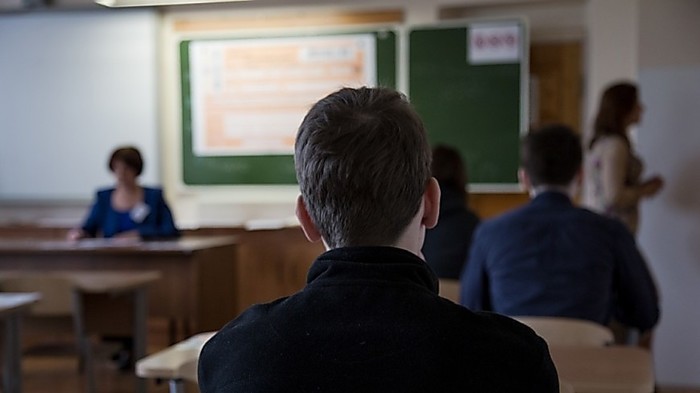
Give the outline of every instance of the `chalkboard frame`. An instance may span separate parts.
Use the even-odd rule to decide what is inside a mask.
[[[529,39],[527,21],[521,18],[498,18],[496,19],[463,19],[440,23],[408,26],[402,38],[407,42],[407,51],[405,64],[407,68],[406,77],[407,94],[426,124],[430,144],[448,144],[458,149],[462,155],[470,175],[469,184],[470,192],[522,192],[516,176],[519,165],[519,146],[521,137],[527,132],[529,115]],[[498,175],[484,178],[479,172],[484,163],[489,163],[469,146],[465,146],[463,140],[446,136],[448,134],[456,135],[457,131],[446,131],[435,128],[442,126],[434,119],[451,119],[441,110],[428,111],[424,104],[430,99],[430,105],[441,105],[439,97],[433,94],[428,97],[420,97],[424,93],[416,91],[421,88],[415,83],[416,70],[412,65],[412,47],[416,41],[410,38],[413,32],[420,31],[465,30],[464,41],[466,52],[468,41],[467,29],[476,24],[515,24],[519,27],[520,37],[520,60],[517,64],[518,76],[512,83],[518,83],[517,95],[518,105],[512,105],[511,111],[518,111],[510,116],[512,124],[508,130],[502,130],[503,144],[494,142],[486,149],[496,153],[491,156],[507,161],[495,164],[502,166]],[[433,80],[429,88],[434,91],[438,86]],[[472,65],[469,67],[494,67],[494,65]]]

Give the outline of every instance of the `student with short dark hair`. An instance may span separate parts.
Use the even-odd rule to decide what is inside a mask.
[[[474,313],[438,296],[437,280],[420,256],[425,230],[435,225],[439,209],[439,187],[430,174],[430,152],[422,122],[403,95],[387,88],[342,89],[318,101],[304,118],[296,137],[295,162],[301,194],[297,201],[297,218],[310,241],[323,241],[327,249],[311,266],[306,287],[296,294],[265,304],[255,305],[222,328],[202,349],[199,364],[199,385],[202,393],[253,392],[534,392],[558,392],[558,378],[545,343],[528,328],[511,319],[491,313]]]
[[[606,325],[614,319],[646,332],[654,327],[659,317],[659,306],[655,284],[637,247],[633,236],[621,222],[574,206],[571,198],[581,181],[582,148],[579,137],[569,127],[553,125],[529,133],[522,141],[520,179],[534,197],[528,205],[482,223],[475,234],[469,258],[461,279],[461,303],[472,310],[488,310],[512,316],[554,316],[584,319]]]
[[[452,147],[444,145],[438,145],[433,149],[431,171],[433,176],[438,182],[441,190],[439,219],[437,225],[426,232],[424,244],[422,250],[425,260],[439,278],[458,280],[468,254],[474,230],[480,222],[479,217],[467,206],[467,176],[466,169],[459,151]]]

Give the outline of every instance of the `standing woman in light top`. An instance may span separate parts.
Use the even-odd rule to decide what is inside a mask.
[[[68,234],[68,238],[74,240],[87,237],[139,237],[143,239],[171,238],[180,235],[174,224],[171,212],[164,199],[162,190],[158,188],[142,187],[138,182],[138,177],[143,171],[143,161],[140,152],[135,147],[127,146],[116,149],[112,154],[108,162],[108,166],[116,179],[116,187],[99,190],[96,195],[95,201],[82,227],[71,230]]]
[[[638,204],[641,199],[655,195],[664,185],[661,177],[655,176],[642,180],[643,162],[633,151],[628,134],[629,128],[640,121],[643,109],[639,100],[638,89],[634,84],[624,82],[611,85],[604,91],[594,126],[594,131],[584,169],[584,204],[599,213],[617,218],[624,222],[633,234],[637,234],[638,224]]]

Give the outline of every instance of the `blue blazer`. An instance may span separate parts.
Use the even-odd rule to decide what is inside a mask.
[[[574,206],[566,195],[555,192],[544,192],[532,200],[528,205],[481,224],[476,230],[469,258],[461,279],[461,303],[472,310],[486,310],[512,316],[556,316],[585,319],[607,325],[613,317],[625,325],[644,330],[654,327],[659,317],[659,303],[655,286],[645,261],[639,251],[633,236],[621,222]]]
[[[141,237],[145,239],[154,238],[169,238],[179,236],[179,231],[175,226],[171,212],[164,199],[161,189],[144,187],[144,203],[149,207],[149,212],[141,222],[137,223],[137,229]],[[111,205],[111,199],[114,188],[99,190],[96,194],[96,199],[82,228],[86,233],[93,237],[100,235],[108,239],[120,233],[119,214]]]

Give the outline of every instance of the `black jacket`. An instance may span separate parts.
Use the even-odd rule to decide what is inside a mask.
[[[441,187],[441,201],[439,219],[435,227],[426,231],[425,239],[422,251],[426,261],[438,277],[458,280],[468,256],[473,234],[480,220],[476,214],[467,208],[463,195],[446,187]]]
[[[227,325],[206,344],[200,356],[199,369],[199,385],[202,393],[243,392],[335,392],[461,392],[528,392],[537,393],[558,392],[558,379],[545,342],[526,326],[498,314],[476,313],[437,296],[436,278],[421,259],[407,251],[390,247],[358,247],[331,250],[320,256],[310,268],[307,286],[297,294],[266,304],[253,306]]]

